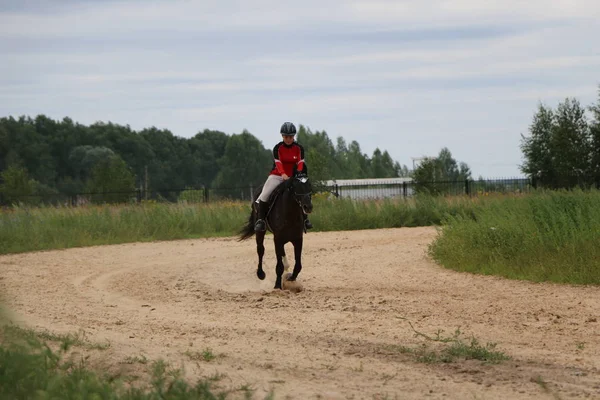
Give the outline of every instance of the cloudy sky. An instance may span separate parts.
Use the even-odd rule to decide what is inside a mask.
[[[293,1],[131,0],[0,0],[0,117],[43,114],[59,120],[66,116],[85,124],[108,120],[137,130],[152,126],[169,129],[177,136],[189,137],[208,127],[231,134],[247,129],[269,148],[280,140],[279,127],[286,120],[317,130],[325,130],[332,139],[357,140],[369,157],[375,148],[386,149],[400,164],[412,165],[411,157],[436,154],[446,145],[457,159],[468,163],[476,176],[496,177],[520,175],[520,133],[526,133],[539,101],[553,107],[566,97],[576,97],[586,106],[597,100],[600,81],[600,0],[430,0],[424,1],[314,0]]]

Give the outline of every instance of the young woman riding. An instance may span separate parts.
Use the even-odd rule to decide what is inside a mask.
[[[255,228],[255,232],[264,232],[266,229],[265,219],[269,204],[268,201],[272,192],[279,184],[288,179],[293,175],[294,166],[296,166],[298,172],[306,171],[306,167],[304,159],[304,150],[302,146],[295,141],[296,129],[293,123],[289,122],[285,122],[281,127],[280,132],[282,136],[283,140],[274,146],[273,151],[274,162],[273,167],[264,185],[261,193],[256,201],[258,205],[258,212]],[[311,229],[312,225],[305,213],[304,216],[305,229]]]

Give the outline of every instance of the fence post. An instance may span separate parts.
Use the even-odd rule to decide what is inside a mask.
[[[142,188],[138,188],[136,191],[136,195],[138,204],[142,202],[143,195],[142,190]]]
[[[209,188],[206,186],[204,186],[204,202],[207,203],[209,202]]]
[[[470,190],[469,179],[465,179],[465,193],[466,195],[470,195]]]
[[[407,183],[405,180],[402,184],[403,196],[405,198],[407,198]]]

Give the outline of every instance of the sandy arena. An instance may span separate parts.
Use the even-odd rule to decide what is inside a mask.
[[[85,332],[86,338],[95,343],[111,343],[107,350],[80,350],[91,355],[88,363],[120,376],[142,376],[152,360],[163,358],[176,367],[184,366],[186,374],[193,381],[203,377],[220,376],[219,389],[233,389],[248,385],[254,390],[254,399],[263,399],[272,390],[276,399],[541,399],[600,398],[600,288],[539,284],[447,271],[426,258],[425,251],[437,232],[432,227],[307,234],[305,240],[301,280],[305,290],[297,294],[272,290],[275,278],[272,236],[267,236],[265,262],[266,281],[256,279],[256,254],[254,238],[240,243],[233,238],[188,240],[107,246],[0,256],[0,288],[14,320],[34,329],[62,333]],[[512,360],[488,365],[476,360],[429,364],[416,361],[414,354],[399,351],[399,346],[415,349],[428,341],[416,336],[408,321],[416,330],[431,336],[441,329],[447,337],[459,327],[466,340],[472,335],[482,343],[492,342]],[[199,354],[208,348],[215,358],[206,362]],[[244,392],[233,392],[230,398],[244,398]],[[287,244],[288,259],[293,260],[292,245]],[[147,364],[134,361],[148,359]]]

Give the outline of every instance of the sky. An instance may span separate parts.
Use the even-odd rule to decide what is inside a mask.
[[[426,1],[334,0],[277,1],[273,0],[164,0],[0,0],[0,117],[43,114],[54,119],[69,117],[82,124],[109,121],[139,130],[153,126],[171,131],[175,135],[188,138],[207,128],[233,134],[247,129],[269,149],[281,140],[278,128],[287,120],[315,131],[325,131],[334,142],[341,136],[349,143],[355,139],[369,157],[376,148],[388,151],[394,160],[412,167],[412,158],[437,155],[442,147],[448,147],[456,160],[469,164],[475,176],[490,178],[522,176],[520,143],[540,103],[553,107],[570,96],[587,106],[599,100],[600,68],[600,0],[430,0]]]

